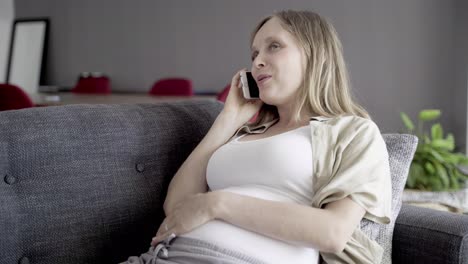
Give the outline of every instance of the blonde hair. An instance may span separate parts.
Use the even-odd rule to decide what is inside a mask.
[[[278,17],[284,29],[294,36],[302,48],[307,59],[307,64],[301,87],[296,98],[297,102],[296,106],[294,120],[299,121],[301,112],[305,109],[309,113],[327,117],[334,117],[344,115],[354,115],[370,119],[368,112],[361,106],[354,101],[351,93],[348,72],[343,56],[342,45],[334,28],[326,19],[311,11],[302,11],[286,10],[275,13],[263,19],[256,27],[252,33],[250,41],[251,45],[257,33],[262,27],[267,22],[274,17]],[[252,123],[247,124],[252,127],[272,120],[279,117],[278,112],[275,106],[264,104],[260,110],[256,120]]]

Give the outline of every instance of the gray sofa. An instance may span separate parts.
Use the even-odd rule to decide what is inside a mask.
[[[0,263],[117,263],[147,250],[150,242],[164,216],[162,206],[171,177],[207,131],[222,107],[221,103],[210,101],[182,101],[172,103],[128,105],[75,105],[37,108],[0,112]],[[468,217],[403,205],[393,232],[393,263],[468,263]],[[415,149],[405,145],[404,141],[398,141],[400,135],[384,135],[388,146],[397,151],[410,153]],[[401,204],[396,204],[397,214]]]

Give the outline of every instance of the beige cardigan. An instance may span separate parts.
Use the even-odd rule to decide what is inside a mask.
[[[332,118],[322,117],[311,117],[310,125],[313,159],[313,187],[314,194],[311,205],[316,208],[322,208],[325,204],[342,199],[348,196],[354,201],[366,209],[365,218],[381,224],[390,224],[391,206],[391,179],[386,145],[376,124],[371,120],[355,116],[341,116]],[[347,243],[343,251],[338,254],[319,252],[326,263],[345,263],[376,264],[381,262],[383,249],[379,244],[365,235],[358,225],[351,238]],[[274,120],[250,129],[245,125],[238,129],[234,136],[246,133],[263,133],[278,120]]]

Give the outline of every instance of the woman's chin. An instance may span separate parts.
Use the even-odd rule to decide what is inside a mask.
[[[260,92],[259,98],[261,101],[268,104],[267,101],[268,103],[268,98],[267,98],[261,93]]]
[[[272,105],[276,105],[275,102],[276,101],[271,98],[267,96],[264,96],[260,95],[259,98],[264,104]]]

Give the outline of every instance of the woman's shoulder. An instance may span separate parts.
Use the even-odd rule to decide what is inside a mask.
[[[342,143],[347,143],[358,140],[364,142],[376,140],[380,140],[382,137],[380,130],[376,123],[372,119],[365,118],[358,116],[354,116],[349,115],[345,116],[341,116],[326,118],[325,122],[317,122],[320,124],[324,124],[323,129],[325,129],[328,135],[334,138]],[[312,121],[311,124],[315,124]]]
[[[341,116],[321,118],[320,120],[324,123],[333,128],[339,130],[345,130],[343,131],[349,130],[354,131],[364,129],[371,129],[375,130],[375,129],[379,130],[377,124],[371,119],[353,115],[347,115],[345,116]]]

